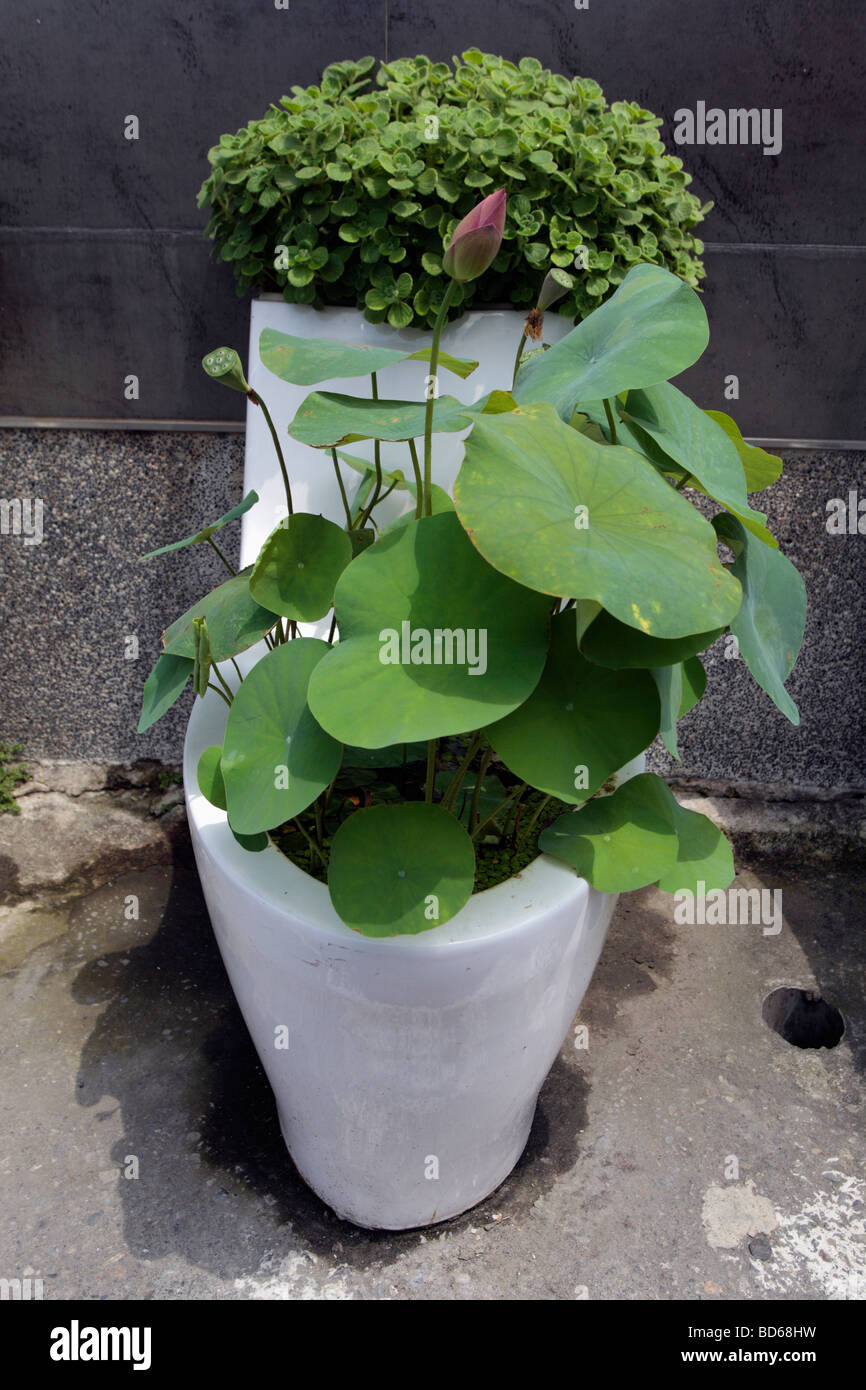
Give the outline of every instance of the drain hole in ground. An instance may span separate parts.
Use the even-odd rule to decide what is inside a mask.
[[[844,1035],[844,1020],[839,1010],[825,1001],[817,992],[791,987],[781,987],[771,992],[763,1001],[762,1014],[765,1023],[787,1042],[797,1047],[807,1049],[836,1047]]]

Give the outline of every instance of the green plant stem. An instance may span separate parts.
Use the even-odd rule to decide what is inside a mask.
[[[427,750],[427,762],[425,788],[425,802],[432,803],[435,778],[435,771],[436,757],[438,749],[438,739],[432,739],[428,741]]]
[[[686,475],[679,483],[675,485],[676,491],[681,491],[688,485],[691,475]]]
[[[265,402],[256,392],[251,390],[250,397],[262,410],[269,428],[277,455],[282,475],[286,497],[289,516],[293,515],[293,505],[290,484],[283,453],[273,421]]]
[[[337,454],[335,448],[330,448],[334,469],[339,487],[347,523],[347,530],[353,530],[353,519],[339,465]]]
[[[212,662],[211,665],[211,670],[217,678],[228,696],[230,704],[233,701],[234,695],[231,688],[225,680],[220,671],[217,664]]]
[[[232,703],[226,696],[220,687],[212,684],[208,682],[207,689],[215,691],[230,709]]]
[[[523,833],[522,840],[524,844],[529,838],[540,816],[552,798],[550,795],[546,795],[537,807]]]
[[[395,480],[388,489],[379,496],[376,500],[378,504],[384,502],[391,493],[397,486],[397,480]],[[364,513],[359,524],[361,527],[365,527],[371,518],[372,503]]]
[[[478,825],[474,831],[470,832],[472,838],[476,838],[485,827],[496,819],[500,812],[512,803],[516,795],[519,798],[523,793],[526,787],[526,783],[520,783],[517,787],[513,788],[510,794]]]
[[[328,644],[332,646],[336,629],[336,615],[334,612],[332,619],[328,639],[327,638]]]
[[[376,482],[374,488],[372,500],[367,510],[367,516],[371,513],[378,500],[382,485],[381,450],[380,440],[374,439],[374,462],[376,473]],[[377,375],[374,371],[371,375],[372,389],[372,400],[379,400]]]
[[[505,840],[512,831],[511,822],[513,811],[515,814],[514,829],[516,830],[523,804],[523,792],[512,805],[507,812],[503,826],[502,838]]]
[[[364,499],[369,495],[369,488],[372,483],[374,476],[373,470],[368,468],[359,485],[352,508],[352,514],[353,518],[352,529],[356,528],[358,524],[357,519],[364,513],[365,507],[365,503]]]
[[[301,833],[312,851],[317,854],[326,869],[328,866],[327,859],[322,849],[315,842],[303,826],[297,817],[293,823]]]
[[[339,771],[335,776],[331,783],[326,789],[322,796],[323,811],[326,812],[338,778]]]
[[[316,830],[316,841],[321,849],[323,837],[323,821],[321,801],[319,797],[313,802],[313,807]]]
[[[234,658],[230,658],[231,662],[234,667],[241,684],[243,681],[243,676]]]
[[[493,755],[492,746],[488,745],[483,755],[477,772],[470,805],[468,826],[471,833],[478,811],[478,805],[483,782]]]
[[[616,427],[612,410],[609,400],[603,397],[603,402],[610,430],[610,440],[611,444],[616,445],[617,441]]]
[[[526,333],[524,328],[521,333],[514,365],[511,389],[513,390],[516,384],[517,375],[525,347],[526,341]]]
[[[233,578],[236,576],[236,571],[218,546],[211,537],[208,537],[208,543],[216,553]]]
[[[440,337],[457,282],[450,279],[434,326],[429,369],[430,386],[426,403],[424,446],[424,504],[423,515],[432,516],[432,435],[433,411],[435,398],[432,392],[435,388],[438,366]]]
[[[445,792],[441,803],[444,808],[450,810],[453,805],[469,767],[477,753],[484,739],[484,735],[478,730],[472,738],[465,754],[457,768]]]
[[[417,450],[414,439],[409,439],[408,443],[412,460],[413,468],[415,476],[416,494],[416,519],[420,519],[423,513],[423,506],[424,502],[423,491],[423,480]]]

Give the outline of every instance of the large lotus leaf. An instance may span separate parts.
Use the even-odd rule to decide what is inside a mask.
[[[252,567],[248,567],[203,597],[165,631],[163,638],[166,653],[191,658],[195,655],[193,620],[199,617],[206,618],[213,661],[223,661],[250,647],[275,625],[278,615],[260,606],[251,596],[249,585]]]
[[[777,481],[783,470],[782,460],[760,448],[749,444],[745,441],[735,421],[724,412],[709,410],[704,412],[721,427],[733,443],[740,457],[746,479],[746,489],[748,493],[760,492]]]
[[[550,594],[596,600],[624,623],[657,637],[674,638],[726,626],[740,605],[740,588],[718,561],[715,536],[709,523],[638,455],[628,449],[598,444],[563,423],[549,404],[534,404],[512,413],[477,416],[454,492],[457,513],[476,546],[496,569],[525,585]]]
[[[329,448],[360,440],[405,441],[425,434],[426,403],[398,400],[374,400],[327,392],[313,392],[303,401],[289,427],[289,434],[298,441],[317,448]],[[453,396],[441,396],[433,402],[433,432],[451,432],[466,429],[471,421],[466,416],[467,407]]]
[[[252,491],[243,498],[242,502],[223,515],[216,521],[207,525],[193,535],[182,540],[168,544],[139,558],[145,560],[189,546],[205,542],[222,527],[246,513],[250,508],[258,502],[258,493]]]
[[[221,765],[231,827],[245,836],[273,828],[298,815],[331,783],[341,765],[342,747],[320,728],[306,704],[310,674],[329,649],[326,643],[312,638],[301,638],[274,647],[250,670],[237,692],[228,714]]]
[[[706,815],[681,807],[667,787],[670,803],[670,812],[678,840],[677,860],[660,878],[657,886],[663,891],[671,894],[704,892],[727,889],[734,877],[735,871],[731,846],[723,833]]]
[[[577,650],[573,613],[565,611],[553,619],[549,654],[542,678],[529,698],[511,714],[484,730],[496,753],[517,776],[538,789],[573,804],[584,802],[617,770],[652,743],[659,729],[659,702],[652,677],[646,671],[613,671],[587,662]]]
[[[294,620],[312,622],[324,616],[331,608],[337,580],[352,558],[353,545],[348,533],[321,515],[296,513],[280,523],[264,543],[250,577],[249,588],[253,598],[272,611]]]
[[[796,704],[783,686],[798,656],[804,635],[807,603],[804,582],[795,567],[781,552],[762,545],[735,517],[722,513],[712,520],[720,539],[727,543],[736,557],[731,569],[743,588],[743,605],[729,625],[737,639],[740,653],[755,679],[794,726],[800,723]]]
[[[665,892],[694,892],[702,881],[706,889],[727,887],[735,875],[731,850],[721,831],[705,816],[681,807],[665,782],[654,774],[643,774],[626,781],[613,794],[593,800],[575,812],[563,815],[539,837],[539,848],[569,863],[596,888],[605,892],[627,891],[654,882]]]
[[[354,378],[370,374],[406,360],[429,361],[431,349],[427,348],[411,352],[399,350],[348,344],[326,339],[301,337],[266,328],[262,331],[259,341],[260,358],[266,368],[283,380],[298,385],[314,385],[324,381]],[[438,364],[464,379],[478,366],[477,362],[456,358],[440,351]]]
[[[648,386],[678,374],[701,357],[710,338],[706,315],[698,295],[676,276],[656,265],[640,264],[631,269],[615,293],[554,346],[519,368],[514,394],[519,403],[550,402],[565,421],[570,419],[576,403],[613,397],[627,389]]]
[[[142,708],[137,732],[142,733],[152,726],[179,698],[193,672],[194,662],[192,658],[167,654],[162,652],[146,681],[142,693]]]
[[[594,799],[575,812],[564,814],[542,833],[538,843],[541,850],[567,862],[595,888],[608,893],[627,891],[654,883],[674,867],[680,846],[670,807],[671,792],[655,774],[642,774],[625,782],[610,795]]]
[[[547,652],[549,599],[510,581],[491,567],[473,547],[453,512],[415,520],[385,536],[351,563],[337,585],[334,603],[341,639],[312,675],[309,706],[324,728],[344,742],[373,748],[471,731],[505,715],[526,699],[539,679]]]
[[[778,543],[765,526],[766,515],[749,507],[744,469],[736,446],[723,428],[672,383],[665,381],[648,388],[628,392],[627,417],[639,439],[643,431],[677,465],[697,481],[703,491],[735,514],[767,544],[776,547]]]
[[[664,639],[653,637],[621,622],[605,610],[601,610],[584,631],[579,641],[580,648],[586,658],[597,664],[615,669],[664,667],[680,662],[710,646],[725,629],[719,628],[674,639]]]
[[[449,921],[465,904],[473,891],[475,858],[472,840],[457,819],[437,805],[417,802],[398,805],[378,806],[356,812],[338,828],[331,846],[328,885],[334,908],[345,924],[367,936],[382,937],[423,932]]]
[[[443,512],[451,512],[455,510],[453,501],[447,492],[434,482],[431,486],[431,506],[433,515],[439,514]],[[414,511],[408,511],[382,527],[382,535],[387,534],[409,523],[416,518]],[[414,483],[407,487],[413,498],[417,498],[417,489]]]

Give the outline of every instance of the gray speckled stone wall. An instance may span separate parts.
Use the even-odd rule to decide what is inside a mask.
[[[44,498],[44,541],[28,548],[21,537],[0,535],[0,581],[2,585],[2,657],[0,661],[0,739],[19,739],[33,757],[78,758],[126,764],[145,757],[178,762],[190,696],[143,737],[135,733],[142,684],[158,653],[161,629],[225,573],[207,546],[140,564],[140,553],[190,532],[234,504],[242,495],[243,443],[242,435],[32,430],[0,432],[0,496]],[[783,549],[805,577],[810,606],[805,648],[788,686],[803,714],[799,730],[792,727],[755,685],[742,661],[726,660],[721,640],[705,657],[709,688],[700,706],[680,726],[681,765],[677,767],[662,750],[652,755],[652,767],[696,778],[820,787],[866,787],[866,721],[861,683],[866,663],[866,536],[827,534],[826,501],[863,487],[864,457],[855,453],[791,453],[782,482],[756,503],[766,510]],[[238,522],[222,534],[231,559],[237,560]],[[127,659],[128,637],[138,638],[138,659]]]
[[[238,434],[33,430],[0,432],[0,497],[41,497],[44,501],[43,543],[26,547],[21,537],[0,536],[0,583],[2,587],[2,654],[0,668],[0,739],[18,739],[31,755],[124,762],[145,758],[178,761],[190,694],[144,736],[136,735],[141,688],[158,654],[162,629],[226,573],[210,547],[200,546],[142,563],[137,558],[152,548],[191,533],[241,499],[243,482],[243,436]],[[240,527],[237,521],[223,532],[223,548],[236,563]],[[130,636],[138,639],[138,659],[128,658]]]

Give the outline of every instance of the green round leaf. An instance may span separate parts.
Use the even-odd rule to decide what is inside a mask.
[[[225,786],[220,765],[223,750],[221,746],[215,745],[207,748],[200,757],[197,770],[197,777],[200,791],[211,804],[224,811],[227,809]]]
[[[704,815],[681,806],[669,791],[671,804],[669,810],[678,838],[678,849],[676,862],[658,881],[659,890],[676,895],[723,890],[729,886],[736,874],[731,846],[722,831]]]
[[[611,671],[586,661],[577,650],[573,613],[564,612],[553,619],[549,654],[542,678],[526,702],[504,719],[487,727],[486,733],[497,754],[516,775],[541,791],[573,804],[584,802],[616,771],[651,743],[659,730],[659,703],[653,679],[646,671]]]
[[[467,832],[453,816],[436,805],[417,802],[393,806],[378,806],[356,812],[336,831],[331,848],[328,885],[334,908],[345,923],[366,936],[377,937],[419,933],[447,922],[465,905],[473,891],[475,864],[474,846]]]
[[[340,767],[342,752],[340,745],[320,728],[307,706],[307,689],[311,672],[329,649],[325,642],[307,637],[276,646],[254,666],[238,689],[228,715],[221,765],[232,828],[243,835],[269,830],[298,815],[330,784]]]
[[[675,275],[657,265],[641,264],[632,268],[614,295],[542,356],[532,360],[519,371],[514,395],[522,403],[550,401],[565,420],[570,418],[577,401],[611,398],[623,391],[664,381],[696,362],[707,346],[709,335],[706,313],[697,294]]]
[[[583,655],[594,663],[614,669],[664,667],[683,661],[710,646],[723,633],[724,627],[675,639],[664,639],[651,636],[619,621],[603,609],[584,632],[580,645]]]
[[[596,600],[625,624],[657,637],[674,638],[726,626],[742,601],[740,587],[718,561],[715,534],[707,521],[633,450],[596,443],[563,423],[549,404],[530,404],[510,413],[477,413],[455,489],[457,513],[476,545],[493,566],[519,582],[549,594]]]
[[[275,625],[278,615],[263,608],[251,597],[249,584],[252,568],[248,567],[207,594],[169,627],[163,637],[166,653],[191,658],[195,656],[194,618],[206,618],[212,658],[219,663],[250,647]]]
[[[235,839],[240,846],[249,852],[255,853],[260,852],[267,848],[269,841],[268,835],[265,832],[249,835],[238,833],[230,824],[230,828]]]
[[[336,587],[335,608],[341,639],[317,669],[310,682],[310,707],[322,726],[343,742],[375,747],[467,732],[505,715],[526,699],[539,679],[547,651],[549,600],[508,580],[491,568],[473,547],[452,511],[410,522],[385,536],[348,566]]]
[[[562,859],[602,892],[615,893],[640,888],[657,881],[675,865],[678,852],[678,837],[672,821],[669,802],[672,796],[663,782],[652,774],[643,774],[627,781],[611,794],[589,802],[579,810],[562,816],[539,836],[539,849]]]
[[[322,618],[331,608],[337,580],[352,558],[352,542],[344,530],[320,515],[296,513],[279,524],[264,543],[250,578],[250,592],[254,599],[273,612],[294,620],[309,622]]]

